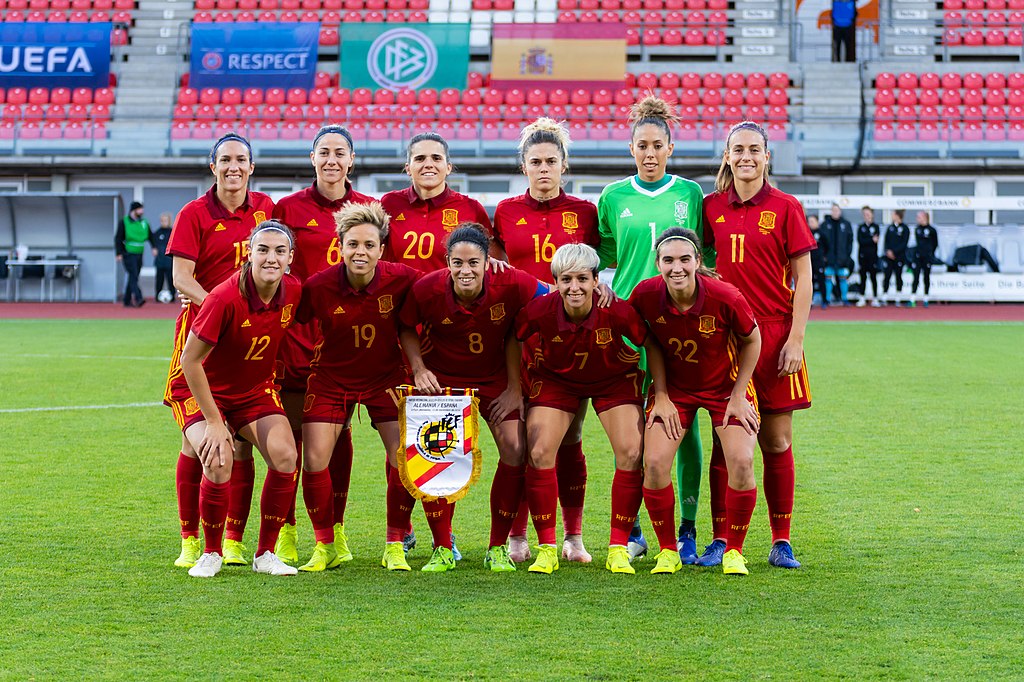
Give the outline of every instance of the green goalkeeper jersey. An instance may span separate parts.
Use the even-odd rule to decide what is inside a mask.
[[[703,191],[697,183],[675,175],[668,174],[661,180],[654,183],[644,182],[634,175],[606,186],[598,200],[601,268],[616,266],[612,287],[618,297],[627,298],[639,282],[658,274],[655,263],[654,242],[664,229],[677,226],[694,230],[699,238],[703,239],[702,207]],[[713,255],[705,249],[704,257],[706,266],[714,267]]]

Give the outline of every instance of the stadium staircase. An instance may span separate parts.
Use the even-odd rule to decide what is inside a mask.
[[[109,137],[106,143],[106,155],[116,157],[163,156],[167,153],[169,125],[176,91],[177,80],[185,67],[181,55],[186,53],[186,37],[181,31],[194,12],[191,0],[139,0],[129,44],[123,48],[124,62],[120,64],[119,87],[114,119],[108,127]]]
[[[858,123],[861,111],[861,87],[858,63],[810,62],[802,65],[803,76],[802,139],[802,151],[804,155],[820,158],[850,158],[855,154],[858,137]]]

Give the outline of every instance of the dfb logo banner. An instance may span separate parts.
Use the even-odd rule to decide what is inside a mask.
[[[401,438],[397,456],[400,477],[407,490],[417,499],[432,501],[442,497],[453,502],[465,496],[470,486],[478,481],[482,465],[478,439],[478,418],[479,402],[472,389],[446,389],[443,395],[415,395],[415,388],[400,386],[399,415]]]
[[[108,86],[112,23],[81,23],[65,24],[26,22],[10,22],[0,26],[0,88],[25,87],[66,88],[99,88]]]
[[[388,89],[392,90],[432,88],[436,89],[451,88],[462,89],[466,87],[469,58],[469,24],[430,24],[398,25],[386,23],[365,23],[341,26],[340,86],[348,88]]]
[[[244,22],[232,24],[195,24],[192,28],[192,43],[190,84],[195,88],[214,87],[310,89],[314,86],[320,23],[305,22],[276,24],[268,23]]]

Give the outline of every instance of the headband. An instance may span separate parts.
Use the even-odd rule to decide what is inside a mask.
[[[230,133],[220,138],[215,144],[210,155],[210,163],[214,164],[219,147],[224,143],[230,141],[235,141],[239,142],[245,146],[249,154],[250,162],[252,161],[252,149],[250,143],[243,137],[234,133]]]
[[[284,235],[288,239],[290,248],[293,248],[293,243],[292,236],[278,223],[274,221],[265,221],[258,226],[251,236],[249,242],[251,249],[257,235],[265,231],[276,231]]]
[[[699,246],[693,240],[688,237],[681,235],[672,235],[662,240],[658,245],[656,251],[660,250],[661,245],[662,245],[668,241],[675,240],[683,240],[688,242],[694,247],[695,253],[700,254],[701,250]]]
[[[332,124],[321,127],[314,138],[312,145],[312,150],[315,151],[318,143],[321,138],[328,134],[341,134],[347,141],[351,151],[354,151],[354,144],[350,132],[341,125]]]

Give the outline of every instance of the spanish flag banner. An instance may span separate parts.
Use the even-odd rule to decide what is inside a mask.
[[[525,85],[568,89],[580,87],[596,87],[617,88],[622,86],[626,70],[627,48],[625,24],[584,23],[580,24],[494,24],[492,28],[492,61],[491,86],[497,88],[521,87]]]
[[[401,480],[411,495],[420,500],[432,501],[444,497],[449,502],[457,501],[466,495],[470,486],[479,480],[482,463],[478,440],[478,418],[479,402],[474,389],[446,389],[443,395],[415,395],[414,387],[399,387],[399,422],[401,437],[397,458]]]

